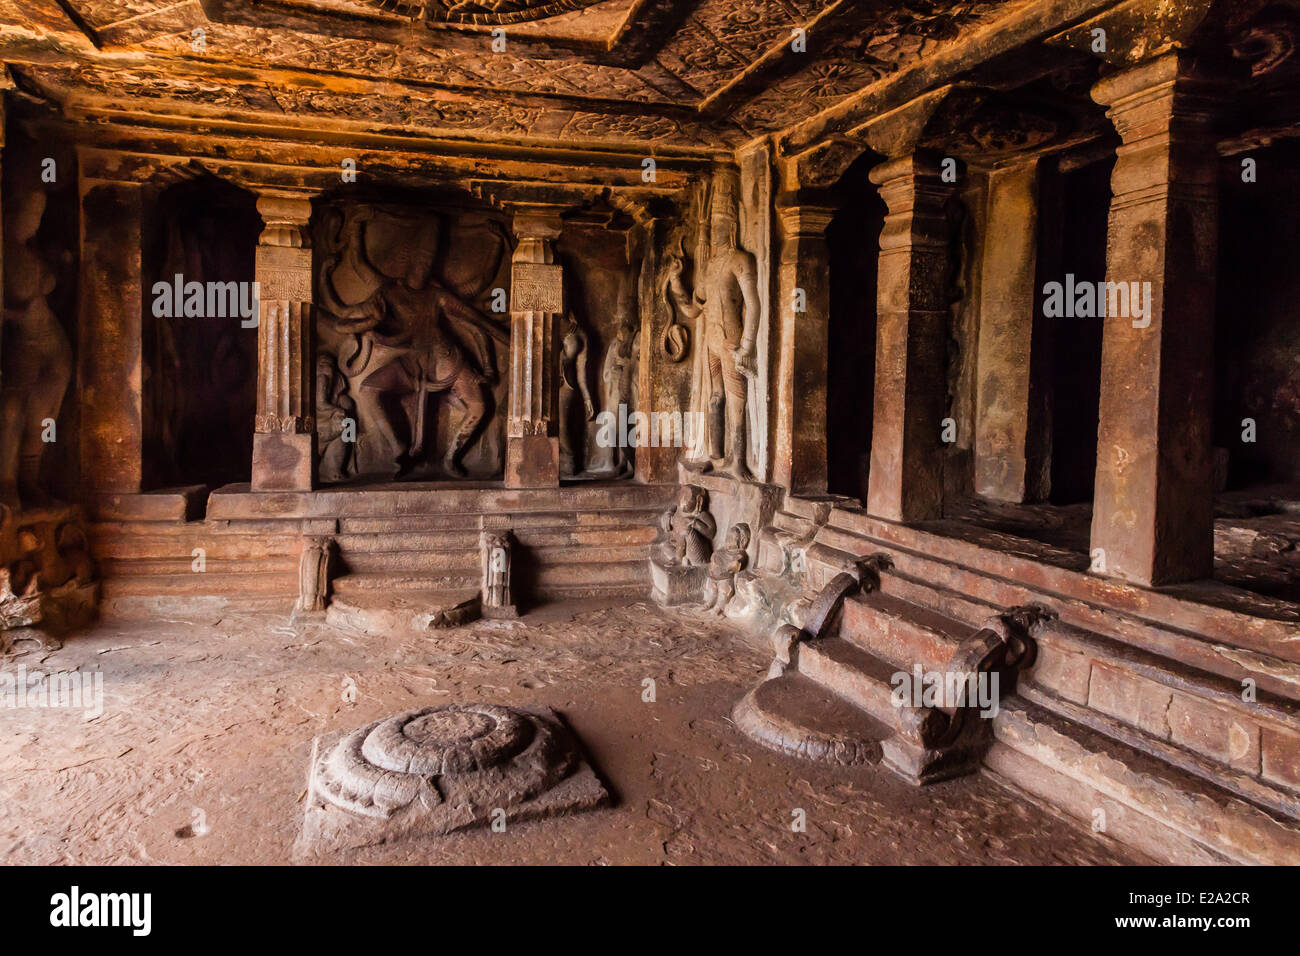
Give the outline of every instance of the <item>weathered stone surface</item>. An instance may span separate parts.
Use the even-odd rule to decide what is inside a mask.
[[[1108,238],[1107,281],[1150,289],[1149,313],[1136,318],[1132,309],[1106,317],[1092,547],[1103,552],[1106,573],[1149,585],[1196,579],[1212,572],[1213,524],[1211,447],[1212,358],[1204,343],[1212,337],[1217,234],[1217,159],[1212,131],[1217,106],[1206,83],[1193,76],[1183,55],[1171,54],[1103,81],[1093,95],[1106,105],[1123,141],[1112,177],[1113,197]]]
[[[481,617],[480,594],[469,588],[405,588],[395,589],[371,586],[358,591],[352,591],[332,597],[325,615],[327,621],[335,626],[371,634],[429,631],[461,626]]]
[[[899,522],[938,517],[942,508],[942,434],[945,402],[944,346],[951,286],[949,222],[944,208],[954,189],[941,178],[938,156],[920,152],[876,167],[871,174],[889,208],[880,238],[881,254],[878,281],[877,335],[872,447],[866,507],[870,513]]]
[[[472,826],[505,827],[514,822],[596,808],[610,799],[559,716],[549,709],[527,710],[480,704],[438,706],[399,714],[347,733],[327,735],[314,741],[306,810],[298,851],[342,848],[419,837],[440,836]]]

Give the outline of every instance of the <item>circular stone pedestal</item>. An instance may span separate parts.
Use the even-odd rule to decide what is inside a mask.
[[[307,808],[300,848],[325,842],[352,845],[384,841],[402,836],[446,834],[460,828],[593,807],[605,802],[608,795],[582,757],[573,738],[553,711],[533,711],[486,704],[467,704],[425,708],[391,716],[346,733],[318,738],[314,747]]]

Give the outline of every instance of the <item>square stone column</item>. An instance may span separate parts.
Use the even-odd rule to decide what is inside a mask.
[[[145,304],[142,274],[142,191],[139,183],[95,178],[96,166],[82,155],[80,183],[80,271],[76,393],[80,409],[80,457],[85,490],[91,495],[139,493],[143,487],[143,376],[142,327]]]
[[[563,228],[557,211],[516,210],[512,227],[519,242],[512,258],[511,281],[510,387],[505,472],[506,488],[539,488],[559,486],[558,395],[558,322],[564,311],[562,266],[555,262],[554,243]]]
[[[317,463],[314,366],[315,333],[312,300],[312,257],[308,225],[311,214],[311,202],[303,197],[263,194],[256,205],[265,223],[256,252],[256,280],[259,286],[258,385],[251,486],[254,491],[277,490],[311,490],[315,485]]]
[[[1151,586],[1210,576],[1213,562],[1213,512],[1211,432],[1215,274],[1217,266],[1217,153],[1211,123],[1215,105],[1205,84],[1191,76],[1181,54],[1173,53],[1105,79],[1095,86],[1092,97],[1105,106],[1122,140],[1111,179],[1113,195],[1108,222],[1107,282],[1150,284],[1150,314],[1139,318],[1127,314],[1107,315],[1104,322],[1097,467],[1091,541],[1095,565],[1107,574]]]
[[[940,157],[924,150],[875,166],[870,175],[888,209],[880,239],[873,432],[866,509],[872,515],[895,521],[914,521],[940,517],[943,503],[943,448],[941,439],[947,392],[946,343],[949,320],[950,238],[946,207],[957,186],[941,179]]]
[[[774,481],[794,494],[824,495],[827,491],[827,354],[829,346],[830,268],[826,232],[835,210],[827,204],[793,193],[778,200],[781,242],[779,263],[777,385]]]
[[[1050,490],[1050,444],[1044,383],[1047,349],[1046,328],[1037,320],[1038,162],[1035,158],[1019,165],[988,172],[985,229],[980,266],[974,450],[974,487],[977,494],[1000,501],[1020,502],[1044,500]]]

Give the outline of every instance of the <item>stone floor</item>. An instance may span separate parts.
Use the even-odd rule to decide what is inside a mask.
[[[566,716],[618,801],[614,807],[575,817],[510,825],[503,834],[480,829],[440,839],[365,848],[326,857],[329,862],[408,863],[717,864],[828,863],[1121,863],[1146,861],[982,776],[915,791],[880,768],[837,771],[763,750],[740,736],[727,717],[731,706],[764,671],[768,656],[758,643],[702,616],[672,617],[643,603],[575,602],[540,608],[518,622],[487,622],[430,634],[363,638],[320,625],[288,626],[282,613],[220,612],[103,623],[53,653],[21,642],[3,667],[33,670],[101,669],[106,709],[92,720],[79,711],[30,708],[0,710],[0,863],[287,863],[300,825],[311,740],[323,731],[355,727],[386,714],[438,702],[473,701],[550,705]],[[806,810],[806,832],[791,831],[794,810]],[[655,680],[656,702],[642,702],[644,680]]]
[[[1296,619],[1300,597],[1300,488],[1293,486],[1269,486],[1222,493],[1215,497],[1214,580],[1168,587],[1163,589],[1195,601],[1269,617]],[[1022,553],[1058,566],[1081,570],[1088,568],[1091,505],[1010,504],[969,497],[949,507],[943,519],[922,524],[928,530],[996,549]]]

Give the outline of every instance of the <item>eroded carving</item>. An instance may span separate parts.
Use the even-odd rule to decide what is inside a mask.
[[[711,555],[708,575],[704,590],[704,608],[719,616],[723,615],[736,592],[735,583],[736,576],[745,570],[748,564],[748,548],[750,540],[750,530],[748,524],[742,522],[734,525],[728,530],[723,546]]]
[[[486,618],[512,618],[517,616],[517,608],[511,585],[513,559],[512,536],[508,531],[483,530],[480,534],[480,548],[482,572],[481,599],[481,615]]]
[[[47,504],[51,500],[41,477],[41,468],[72,374],[72,349],[59,321],[50,308],[46,297],[56,288],[58,276],[42,257],[34,242],[46,208],[46,193],[38,183],[31,183],[8,194],[4,215],[4,298],[2,374],[0,407],[0,503],[12,508]]]
[[[650,567],[652,582],[652,597],[664,606],[699,602],[702,596],[717,527],[716,521],[708,510],[708,492],[699,486],[685,485],[680,490],[677,504],[660,517],[660,538],[651,546]]]
[[[325,849],[417,836],[436,836],[471,827],[592,808],[607,802],[608,794],[590,769],[571,734],[553,711],[514,709],[485,703],[430,707],[394,715],[349,732],[321,737],[314,743],[306,812],[298,850]]]

